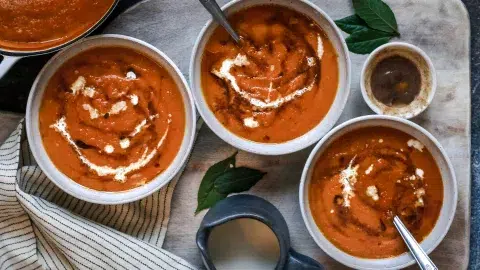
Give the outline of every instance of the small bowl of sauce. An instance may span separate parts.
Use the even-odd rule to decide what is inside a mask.
[[[370,54],[363,67],[361,77],[361,88],[364,99],[371,109],[378,114],[397,116],[408,119],[416,116],[425,110],[429,105],[433,99],[436,88],[436,76],[435,69],[432,62],[425,52],[416,46],[402,42],[393,42],[380,47]]]

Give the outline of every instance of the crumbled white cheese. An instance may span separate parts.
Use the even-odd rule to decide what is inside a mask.
[[[310,67],[314,66],[315,64],[315,58],[313,57],[307,57],[307,62]]]
[[[104,147],[104,151],[107,153],[109,153],[109,154],[114,152],[114,147],[111,145],[107,145]]]
[[[274,65],[270,65],[270,71],[274,71],[275,67]]]
[[[125,139],[120,140],[120,145],[122,149],[125,149],[129,147],[130,145],[130,140],[127,138],[123,138]]]
[[[136,74],[132,71],[130,71],[126,73],[126,78],[130,80],[133,80],[137,78]]]
[[[131,163],[127,166],[121,166],[116,168],[112,168],[108,166],[100,166],[93,163],[83,155],[79,148],[75,143],[70,134],[67,130],[67,126],[64,115],[55,123],[49,127],[53,128],[63,136],[76,152],[82,162],[99,176],[114,175],[114,180],[121,182],[125,182],[126,178],[126,175],[133,171],[135,171],[147,165],[156,155],[158,150],[163,144],[166,138],[169,131],[169,125],[165,132],[158,142],[154,149],[148,153],[148,147],[146,147],[141,157],[135,162]],[[170,123],[171,119],[167,122]]]
[[[379,143],[383,143],[385,141],[383,139],[379,139],[378,141]]]
[[[88,97],[93,98],[93,97],[96,93],[95,88],[93,87],[84,87],[82,91],[82,93],[83,95]]]
[[[415,202],[415,206],[418,207],[422,207],[424,206],[424,202],[423,197],[425,194],[425,192],[424,188],[418,188],[414,193],[417,197],[417,201]]]
[[[73,95],[77,95],[80,91],[84,96],[92,98],[96,93],[95,88],[93,87],[86,86],[86,80],[83,76],[79,76],[77,79],[70,87],[71,90]]]
[[[407,143],[408,147],[412,147],[416,149],[421,152],[423,152],[424,145],[420,142],[416,140],[412,139],[409,139]]]
[[[124,101],[120,101],[112,105],[112,106],[109,112],[109,114],[117,114],[127,109],[127,103]]]
[[[137,95],[131,94],[133,95],[129,95],[130,100],[132,104],[133,106],[134,104],[134,106],[138,104],[139,99]]]
[[[70,86],[70,88],[72,91],[73,95],[76,95],[78,91],[80,91],[85,88],[86,82],[86,81],[84,77],[83,76],[79,76],[75,82]]]
[[[415,175],[411,175],[409,178],[409,180],[413,181],[416,180],[416,176]]]
[[[356,166],[352,167],[355,159],[355,156],[350,162],[348,167],[345,169],[341,171],[340,176],[339,182],[341,183],[343,188],[342,192],[343,198],[343,206],[346,207],[350,207],[350,198],[354,197],[355,196],[354,191],[354,186],[357,180],[357,175],[358,175],[357,171],[359,167],[358,163]]]
[[[374,201],[380,200],[379,199],[378,191],[376,187],[377,186],[371,185],[373,186],[368,186],[366,192],[367,196],[371,197]]]
[[[257,128],[259,125],[258,121],[257,121],[252,117],[248,117],[244,119],[244,124],[246,127],[253,128]]]
[[[424,178],[424,171],[422,169],[418,168],[416,168],[415,172],[418,177],[422,179]]]
[[[374,165],[375,164],[371,164],[367,169],[365,172],[366,175],[368,175],[372,172]]]
[[[332,213],[336,212],[332,209],[330,211],[330,213],[334,214]]]
[[[91,119],[95,119],[99,117],[99,113],[97,109],[93,108],[90,104],[83,104],[82,106],[84,110],[87,110],[89,112],[90,116]]]

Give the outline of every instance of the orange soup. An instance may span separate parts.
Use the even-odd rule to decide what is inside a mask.
[[[165,69],[149,58],[131,49],[116,47],[103,47],[86,51],[72,58],[61,67],[50,80],[44,94],[39,114],[40,130],[44,146],[50,158],[59,170],[78,183],[86,187],[102,191],[116,191],[127,190],[147,183],[165,170],[177,155],[183,139],[185,127],[185,111],[182,96],[172,77]]]
[[[48,49],[65,43],[79,36],[95,25],[108,11],[112,6],[115,0],[32,0],[28,1],[24,0],[0,0],[0,48],[15,50],[37,50]]]
[[[216,29],[206,44],[201,65],[202,71],[201,76],[202,88],[206,101],[218,120],[230,131],[244,138],[254,141],[266,143],[278,143],[292,140],[305,134],[319,124],[328,112],[336,96],[339,81],[338,58],[334,48],[324,31],[313,20],[295,11],[276,5],[267,5],[248,8],[234,14],[228,19],[242,39],[238,46],[221,26]]]
[[[353,131],[339,138],[328,147],[316,163],[309,188],[309,198],[311,213],[323,234],[337,247],[354,256],[368,258],[385,258],[400,255],[408,250],[393,224],[393,219],[397,214],[420,243],[432,230],[439,216],[443,199],[443,185],[439,168],[429,151],[418,141],[410,135],[391,128],[370,127]]]

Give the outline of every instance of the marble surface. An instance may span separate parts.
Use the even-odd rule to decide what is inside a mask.
[[[459,202],[456,217],[451,229],[445,240],[433,253],[433,258],[442,270],[454,266],[466,269],[468,258],[469,193],[470,177],[469,162],[470,103],[469,44],[469,26],[467,14],[461,2],[455,0],[397,1],[387,1],[396,12],[403,40],[418,45],[430,55],[438,72],[439,85],[435,99],[431,107],[415,121],[425,127],[437,137],[445,147],[455,166],[460,190]],[[117,33],[122,33],[142,38],[163,50],[177,63],[182,71],[187,75],[191,49],[199,31],[209,16],[197,1],[186,0],[168,1],[156,1],[152,0],[143,3],[118,18],[106,31]],[[294,154],[280,157],[264,157],[241,152],[238,158],[240,164],[263,169],[269,173],[251,192],[267,199],[278,207],[287,220],[291,232],[293,245],[297,250],[313,257],[331,267],[341,267],[338,263],[324,254],[311,238],[304,225],[299,211],[298,200],[298,182],[305,161],[311,149],[307,149]],[[196,194],[202,175],[210,165],[232,153],[234,149],[222,141],[206,127],[202,129],[191,159],[184,174],[175,191],[172,207],[172,214],[164,247],[172,252],[185,258],[195,265],[201,266],[201,261],[195,245],[195,231],[204,213],[193,215],[196,204]],[[366,56],[352,55],[353,72],[352,93],[340,123],[355,116],[372,113],[363,101],[359,89],[359,70]],[[315,0],[317,4],[335,19],[351,14],[350,0]],[[146,17],[155,17],[155,20],[140,20]]]
[[[439,86],[435,99],[431,107],[414,121],[425,127],[437,137],[445,147],[456,168],[460,192],[456,217],[451,229],[445,240],[432,254],[440,269],[466,268],[468,263],[470,204],[470,167],[465,165],[470,163],[469,145],[470,119],[470,86],[468,54],[469,26],[465,9],[458,0],[408,0],[402,1],[388,0],[396,14],[403,40],[418,45],[430,55],[438,72]],[[105,30],[110,33],[121,33],[144,39],[167,53],[179,66],[183,73],[187,76],[191,49],[198,32],[209,17],[197,1],[187,0],[149,0],[123,14]],[[232,153],[234,149],[222,141],[205,126],[201,131],[191,159],[174,195],[172,214],[164,247],[176,254],[183,257],[195,265],[201,266],[201,261],[194,241],[196,229],[204,213],[193,216],[196,203],[196,192],[204,172],[210,165]],[[324,254],[313,241],[306,230],[300,215],[298,204],[298,183],[303,165],[311,148],[293,154],[280,157],[265,157],[244,153],[239,154],[239,164],[260,168],[270,173],[251,192],[267,199],[277,206],[284,215],[290,228],[294,248],[321,261],[330,267],[340,268],[339,264]],[[372,113],[362,100],[359,89],[359,70],[366,56],[352,55],[353,69],[352,92],[347,107],[339,123],[355,116]],[[315,0],[314,2],[336,19],[352,13],[349,0]],[[0,114],[0,141],[6,136],[19,118],[18,115]],[[480,73],[472,77],[473,83],[472,93],[479,87]],[[474,29],[476,35],[473,41],[478,42],[478,23]],[[478,0],[467,2],[478,9]],[[472,57],[478,57],[479,49],[472,50]],[[471,68],[478,70],[480,63],[475,61]],[[478,159],[473,162],[473,168],[478,170]],[[480,104],[477,98],[473,108],[478,108]],[[473,154],[478,156],[478,143],[475,148]],[[479,124],[474,121],[473,128]],[[478,12],[473,16],[480,16]],[[476,171],[476,177],[480,172]]]

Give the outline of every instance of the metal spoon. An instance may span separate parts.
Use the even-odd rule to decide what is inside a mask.
[[[394,224],[400,234],[417,262],[417,263],[422,270],[439,270],[411,234],[403,223],[398,216],[394,216]]]
[[[240,41],[240,37],[239,36],[232,27],[229,23],[225,15],[218,5],[215,0],[199,0],[202,4],[212,16],[214,20],[225,28],[225,29],[235,41],[237,43],[241,42]]]

